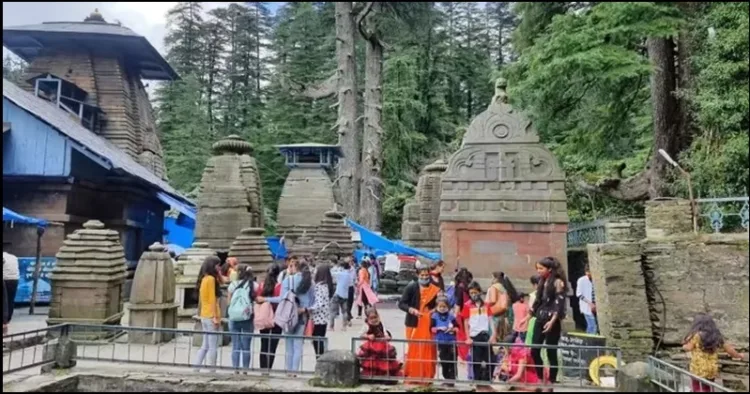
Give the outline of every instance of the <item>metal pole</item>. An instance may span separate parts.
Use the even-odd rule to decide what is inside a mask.
[[[697,218],[698,213],[693,191],[693,187],[690,173],[689,173],[680,166],[677,167],[687,179],[688,189],[691,208],[692,219],[693,231],[696,235],[698,233],[698,229]]]
[[[37,296],[37,291],[39,278],[41,270],[41,238],[44,233],[45,229],[42,227],[37,227],[37,236],[36,255],[36,259],[35,268],[33,276],[33,282],[30,302],[29,309],[29,314],[32,315],[34,314],[34,309]]]

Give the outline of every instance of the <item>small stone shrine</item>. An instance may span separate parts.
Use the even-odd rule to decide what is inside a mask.
[[[315,143],[303,143],[288,145],[277,145],[278,150],[286,157],[286,165],[290,170],[285,181],[279,201],[277,219],[277,233],[285,237],[285,244],[290,247],[305,232],[312,234],[321,221],[326,213],[335,202],[333,183],[328,171],[335,165],[337,160],[342,155],[339,145],[327,145]]]
[[[83,324],[106,325],[119,325],[123,314],[123,295],[126,272],[126,265],[123,247],[120,243],[117,231],[106,229],[101,221],[92,220],[85,222],[82,229],[77,230],[68,236],[57,254],[57,263],[50,276],[52,292],[47,324],[54,325],[73,322]],[[88,330],[87,334],[98,335]]]
[[[518,283],[524,283],[534,272],[534,263],[544,256],[553,256],[559,259],[567,271],[566,238],[568,218],[564,186],[565,176],[556,158],[540,141],[536,131],[528,118],[508,105],[505,80],[499,79],[496,85],[496,93],[489,107],[472,121],[463,139],[462,147],[450,157],[447,169],[442,178],[440,221],[441,247],[443,258],[449,266],[446,271],[453,270],[458,264],[471,270],[475,278],[490,278],[492,271],[503,271]]]
[[[213,144],[213,155],[208,161],[201,180],[196,219],[195,241],[208,243],[208,247],[218,252],[227,252],[235,238],[243,228],[264,227],[261,185],[256,161],[251,155],[253,146],[236,135],[231,135]]]
[[[344,221],[344,214],[335,210],[325,212],[325,217],[321,222],[316,231],[315,238],[315,246],[317,258],[333,258],[337,255],[346,256],[352,255],[354,248],[350,229]]]
[[[150,246],[149,251],[143,253],[137,267],[134,278],[129,307],[129,325],[133,327],[160,328],[177,329],[177,310],[178,306],[175,302],[175,280],[174,269],[171,258],[163,245],[156,243]],[[174,333],[130,331],[129,336],[130,342],[156,344],[170,341],[174,337]]]
[[[447,168],[447,163],[443,160],[439,160],[425,167],[417,185],[415,199],[404,206],[402,228],[402,240],[408,245],[429,251],[440,251],[440,231],[439,226],[441,183],[441,176]]]
[[[208,248],[208,244],[203,242],[194,242],[191,248],[188,248],[179,258],[176,263],[175,272],[175,301],[178,305],[178,317],[182,319],[189,319],[197,313],[197,299],[195,295],[195,288],[201,266],[206,257],[211,256],[217,256],[216,252]]]
[[[245,228],[231,245],[228,256],[237,258],[240,265],[250,266],[255,276],[256,280],[263,280],[268,267],[274,262],[273,257],[269,249],[267,241],[263,235],[265,230],[262,228]]]
[[[317,255],[318,250],[316,248],[315,244],[314,239],[307,235],[307,231],[303,231],[302,235],[299,236],[294,244],[290,247],[289,251],[289,255],[293,255],[300,258],[304,257],[313,258]]]

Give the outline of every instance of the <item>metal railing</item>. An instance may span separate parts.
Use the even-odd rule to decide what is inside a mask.
[[[651,382],[657,386],[664,392],[732,392],[732,391],[714,382],[699,377],[681,368],[651,356],[648,359],[648,375]]]
[[[608,391],[616,389],[615,372],[621,365],[621,352],[619,348],[586,346],[575,347],[497,343],[475,343],[468,345],[453,343],[442,343],[432,340],[383,339],[371,341],[361,338],[351,338],[352,350],[360,362],[360,381],[375,383],[399,383],[425,385],[435,384],[452,387],[461,385],[496,386],[537,389],[550,386],[549,382],[550,370],[548,352],[558,352],[557,380],[553,386],[595,391]],[[469,352],[469,360],[460,360],[458,356],[461,347],[465,347]],[[534,361],[536,351],[540,356],[543,364],[539,369]],[[416,354],[428,354],[420,359],[408,356],[410,349]],[[538,374],[542,370],[543,380]]]
[[[711,229],[714,233],[729,232],[748,231],[750,224],[750,208],[748,203],[749,197],[731,197],[729,198],[712,198],[696,199],[701,228],[706,229]]]
[[[56,346],[56,341],[53,337],[59,337],[65,328],[65,325],[58,325],[34,330],[6,335],[3,336],[3,374],[10,373],[47,365],[54,363],[54,346]]]
[[[237,373],[260,372],[266,375],[309,375],[315,372],[316,350],[321,354],[328,349],[328,339],[324,337],[313,337],[219,331],[215,332],[190,330],[102,325],[65,324],[42,329],[4,336],[3,342],[29,337],[38,333],[40,346],[17,346],[4,351],[3,372],[9,373],[54,362],[54,349],[44,353],[44,346],[55,346],[60,335],[68,335],[76,344],[76,361],[104,362],[190,368],[203,371],[229,370]],[[198,366],[198,359],[202,343],[205,339],[217,341],[215,361],[210,351],[206,351],[204,362]],[[244,342],[246,347],[235,346]],[[289,352],[290,347],[296,352]]]
[[[586,247],[587,244],[598,244],[607,243],[606,223],[610,220],[608,219],[599,219],[594,221],[575,223],[570,224],[567,234],[567,243],[569,248]]]

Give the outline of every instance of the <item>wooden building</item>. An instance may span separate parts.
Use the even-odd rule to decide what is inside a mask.
[[[3,46],[29,63],[28,69],[21,87],[41,98],[49,101],[78,119],[81,124],[92,132],[107,139],[157,176],[166,179],[162,150],[157,133],[154,115],[142,80],[173,80],[178,78],[177,74],[146,39],[120,24],[107,23],[96,10],[82,22],[46,22],[41,24],[3,28]]]

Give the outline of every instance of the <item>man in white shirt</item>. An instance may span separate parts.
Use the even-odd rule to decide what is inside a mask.
[[[584,315],[587,325],[586,334],[597,334],[598,330],[595,313],[594,293],[590,270],[588,266],[585,267],[585,275],[578,279],[577,283],[576,294],[579,300],[579,306],[580,312]]]
[[[7,294],[8,306],[8,323],[12,319],[14,308],[14,302],[20,276],[19,273],[19,265],[18,258],[4,250],[3,253],[3,279]],[[4,249],[8,247],[10,243],[4,244]]]

